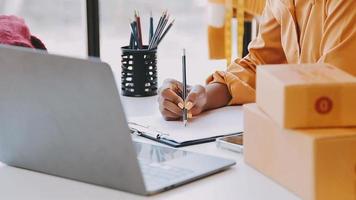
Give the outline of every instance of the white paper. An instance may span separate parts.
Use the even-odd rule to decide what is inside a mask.
[[[157,114],[157,115],[141,117],[134,117],[129,119],[129,126],[132,128],[142,132],[153,137],[157,137],[158,133],[161,137],[181,143],[183,142],[201,139],[232,134],[239,133],[243,131],[243,114],[241,106],[228,106],[203,113],[189,120],[187,126],[184,126],[182,121],[165,121],[161,115]]]

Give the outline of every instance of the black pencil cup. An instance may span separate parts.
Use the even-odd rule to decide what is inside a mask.
[[[142,49],[132,49],[128,46],[125,46],[121,48],[122,50],[122,72],[121,77],[122,89],[122,93],[124,96],[139,97],[152,96],[157,94],[157,49],[150,49],[146,46]]]

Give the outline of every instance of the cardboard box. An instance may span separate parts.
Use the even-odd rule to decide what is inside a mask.
[[[356,78],[337,68],[324,64],[304,64],[302,65],[270,65],[260,66],[257,68],[256,93],[256,102],[270,117],[283,127],[288,128],[339,127],[343,127],[356,126]]]
[[[245,127],[244,140],[244,156],[245,162],[291,191],[295,193],[303,199],[310,200],[356,200],[356,128],[334,129],[306,129],[294,130],[281,128],[271,119],[255,104],[248,104],[244,106]]]

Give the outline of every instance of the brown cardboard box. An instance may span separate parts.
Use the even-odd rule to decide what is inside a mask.
[[[288,128],[336,127],[341,127],[356,126],[356,78],[337,68],[324,64],[304,64],[302,65],[272,65],[260,66],[257,68],[256,93],[256,102],[270,117],[283,127]]]
[[[245,127],[244,140],[244,157],[246,162],[250,165],[271,178],[299,196],[303,199],[312,200],[356,200],[356,128],[332,129],[305,129],[293,130],[281,128],[271,119],[255,104],[248,104],[244,106]]]

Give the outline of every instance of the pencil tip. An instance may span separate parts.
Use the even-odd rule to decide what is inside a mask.
[[[184,47],[183,49],[183,55],[187,54],[186,53],[186,49]]]

